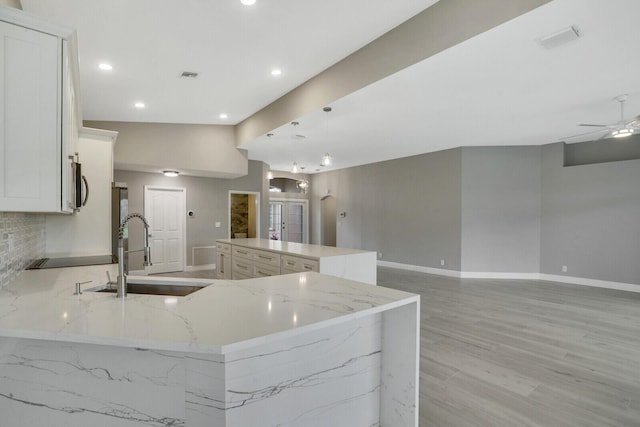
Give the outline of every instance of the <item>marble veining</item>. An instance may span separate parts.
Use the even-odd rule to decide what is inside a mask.
[[[183,386],[184,371],[179,360],[159,353],[150,354],[133,349],[121,349],[115,352],[100,346],[90,345],[76,346],[64,343],[14,339],[2,339],[0,347],[0,411],[4,425],[78,425],[74,420],[109,420],[110,425],[185,426],[184,408],[174,400],[180,397]],[[163,404],[142,403],[134,397],[139,393],[152,394]],[[20,418],[13,419],[10,414],[21,414]]]
[[[111,294],[85,291],[79,296],[73,296],[75,282],[93,280],[93,284],[105,283],[105,269],[114,270],[115,266],[95,266],[91,267],[25,271],[12,284],[0,290],[0,336],[31,338],[129,346],[161,350],[212,353],[224,353],[268,336],[304,333],[305,329],[348,320],[349,316],[360,316],[382,311],[414,301],[414,295],[385,288],[380,288],[317,273],[303,273],[240,281],[209,280],[206,287],[186,297],[169,298],[152,295],[131,295],[121,302]],[[171,282],[171,278],[157,278],[156,281]]]
[[[81,295],[73,295],[75,282],[93,280],[98,286],[104,279],[105,266],[27,271],[0,293],[0,424],[12,426],[84,427],[91,424],[118,427],[147,426],[226,427],[239,426],[340,427],[389,425],[413,427],[417,406],[417,352],[418,297],[411,294],[315,273],[304,273],[241,281],[208,280],[206,287],[184,298],[131,294],[123,301],[110,294],[86,291]]]

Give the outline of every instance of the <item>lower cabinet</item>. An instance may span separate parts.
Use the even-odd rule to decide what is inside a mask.
[[[283,272],[282,274],[302,272],[309,271],[319,272],[319,261],[295,256],[285,255],[281,256],[281,269]]]
[[[266,277],[280,274],[280,255],[272,252],[235,246],[231,245],[231,278],[235,280],[240,279],[262,277]]]
[[[226,279],[245,279],[308,272],[314,272],[376,285],[376,252],[330,247],[319,247],[315,245],[288,246],[264,239],[240,239],[236,242],[232,239],[222,239],[217,242],[219,256],[223,254],[222,259],[218,257],[218,277]]]
[[[217,252],[216,266],[217,270],[217,277],[220,279],[232,279],[232,264],[231,245],[223,243],[218,242],[216,246]]]

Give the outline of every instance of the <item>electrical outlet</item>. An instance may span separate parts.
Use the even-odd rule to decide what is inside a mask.
[[[215,226],[216,228],[220,228],[221,224],[220,222],[215,222]]]
[[[566,265],[563,265],[562,268],[562,272],[566,272],[565,273],[569,270],[568,269]]]
[[[377,255],[378,259],[382,259],[383,258],[383,254],[381,251],[377,253]]]
[[[440,260],[440,265],[443,266],[445,266],[445,260],[443,259]]]

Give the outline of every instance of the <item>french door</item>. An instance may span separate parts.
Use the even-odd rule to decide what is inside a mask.
[[[308,243],[308,200],[293,200],[271,199],[269,206],[269,238],[273,240],[277,240],[302,243]]]

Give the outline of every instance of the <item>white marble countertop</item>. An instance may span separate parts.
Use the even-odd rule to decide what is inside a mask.
[[[109,270],[112,278],[116,277],[118,265],[96,266],[24,271],[11,283],[0,290],[0,337],[12,337],[99,344],[162,350],[220,354],[291,336],[418,301],[418,295],[314,273],[303,273],[237,281],[190,279],[178,279],[186,283],[205,282],[208,286],[186,297],[174,297],[129,294],[123,301],[110,293],[91,292],[86,290],[106,282],[105,270]],[[76,283],[88,280],[93,283],[83,285],[83,295],[73,295]],[[177,278],[153,278],[153,280],[171,282]]]
[[[217,239],[217,241],[245,247],[291,254],[291,255],[312,258],[318,258],[339,256],[369,253],[373,251],[368,251],[344,248],[331,247],[325,246],[265,239],[250,238],[244,239]]]

